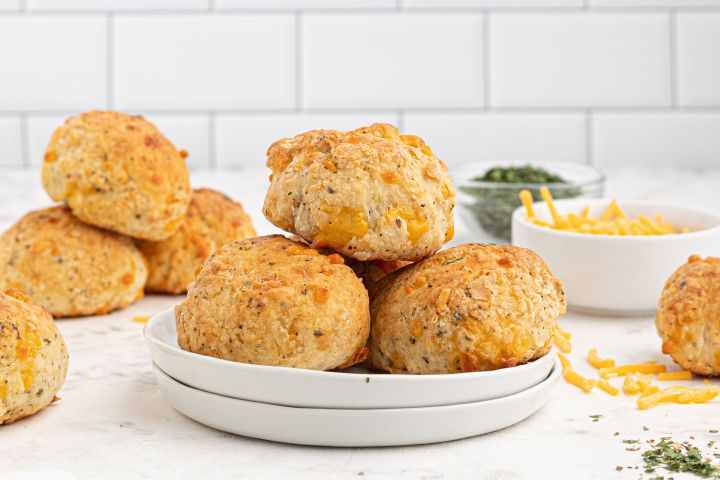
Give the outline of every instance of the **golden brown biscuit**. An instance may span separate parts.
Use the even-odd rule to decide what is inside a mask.
[[[189,283],[194,279],[196,268],[221,246],[235,240],[254,237],[256,233],[248,216],[241,205],[223,194],[207,188],[194,190],[186,218],[177,231],[170,237],[160,242],[140,241],[135,242],[149,263],[149,274],[145,289],[149,291],[169,293],[184,293]]]
[[[272,170],[271,183],[265,198],[263,212],[270,221],[284,230],[298,234],[317,247],[328,247],[346,256],[361,260],[417,260],[433,253],[452,238],[455,191],[446,167],[419,137],[399,134],[395,127],[384,123],[351,131],[317,130],[275,142],[268,150],[267,166]]]
[[[720,375],[720,258],[709,257],[705,259],[694,255],[689,258],[688,263],[678,268],[667,281],[660,298],[655,322],[658,333],[662,340],[662,352],[671,356],[674,361],[684,369],[702,375]]]
[[[382,279],[405,266],[413,262],[399,260],[389,261],[383,260],[361,261],[349,258],[345,258],[345,263],[352,268],[354,272],[363,282],[371,299],[375,296],[377,287]]]
[[[63,339],[48,311],[20,291],[9,289],[4,292],[0,291],[0,424],[7,424],[35,413],[44,408],[52,402],[65,380],[68,364],[68,353]]]
[[[375,368],[395,373],[434,374],[490,370],[518,365],[543,356],[550,350],[558,316],[565,312],[566,304],[562,288],[540,257],[530,250],[512,246],[467,244],[442,251],[416,264],[406,267],[382,280],[371,306],[372,324],[368,361]]]
[[[367,351],[365,345],[369,330],[368,295],[361,282],[337,254],[325,256],[301,243],[291,241],[282,236],[272,235],[233,242],[222,247],[204,263],[198,276],[188,288],[187,299],[175,308],[179,346],[188,351],[239,362],[320,370],[343,368],[363,360]]]
[[[128,305],[142,296],[147,274],[146,262],[130,238],[85,224],[75,218],[64,205],[43,210],[30,212],[0,236],[0,289],[15,288],[23,291],[57,317],[103,314]]]
[[[69,119],[55,131],[45,154],[42,172],[43,185],[53,200],[66,202],[76,216],[87,223],[138,238],[158,241],[168,237],[177,230],[186,212],[190,199],[189,173],[183,155],[151,123],[139,116],[131,116],[109,111],[92,111]]]

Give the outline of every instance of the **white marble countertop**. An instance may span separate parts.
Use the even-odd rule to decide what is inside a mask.
[[[0,478],[46,478],[81,479],[208,478],[393,479],[516,479],[529,478],[638,479],[643,471],[626,467],[641,465],[640,452],[627,451],[623,439],[646,439],[669,435],[681,441],[694,436],[699,447],[720,436],[709,431],[720,427],[720,404],[690,405],[663,405],[647,411],[637,411],[633,397],[611,397],[598,390],[588,395],[561,380],[549,403],[531,418],[511,428],[479,437],[441,444],[409,447],[350,449],[293,446],[251,439],[218,432],[186,418],[170,407],[155,384],[142,334],[142,324],[131,321],[134,316],[152,314],[179,301],[179,296],[149,296],[127,309],[106,316],[57,321],[70,350],[70,366],[67,381],[59,396],[63,399],[34,416],[0,428]],[[654,359],[670,365],[669,359],[659,354],[660,343],[651,318],[605,318],[570,314],[560,323],[573,334],[573,360],[579,372],[592,373],[582,358],[591,346],[623,363]],[[661,170],[644,168],[609,171],[608,196],[654,199],[720,209],[720,171]],[[0,227],[4,229],[28,210],[49,205],[36,171],[0,169]],[[266,177],[265,171],[194,172],[193,185],[220,188],[244,203],[262,234],[275,230],[261,217],[260,208]],[[457,241],[468,240],[460,228]],[[597,423],[589,417],[596,414],[604,415]]]

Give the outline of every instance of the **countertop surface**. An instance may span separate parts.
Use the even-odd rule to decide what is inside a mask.
[[[641,440],[640,448],[647,448],[646,440],[671,435],[677,440],[689,440],[706,449],[709,440],[720,440],[720,434],[710,432],[720,428],[720,404],[690,405],[664,404],[647,411],[638,411],[633,396],[612,397],[597,389],[588,395],[560,380],[549,403],[531,418],[515,426],[487,435],[443,444],[408,447],[351,449],[292,446],[225,434],[189,420],[170,407],[156,385],[142,334],[143,325],[132,320],[134,316],[151,315],[182,300],[176,296],[149,296],[128,308],[107,316],[57,321],[70,350],[70,366],[67,380],[59,395],[62,399],[37,415],[0,428],[0,477],[57,479],[232,478],[432,479],[615,478],[651,478],[655,475],[643,474],[641,456],[635,445],[622,443],[626,439]],[[580,373],[593,373],[584,358],[590,346],[622,363],[655,360],[671,366],[670,359],[662,355],[652,318],[613,318],[585,316],[571,312],[559,322],[573,334],[573,353],[569,356]],[[671,170],[639,168],[613,170],[608,172],[607,197],[651,199],[715,209],[720,208],[720,170]],[[259,213],[268,172],[259,171],[194,171],[193,185],[218,188],[243,202],[261,234],[275,231]],[[0,226],[3,230],[28,210],[50,205],[36,170],[0,169]],[[462,228],[458,228],[457,242],[470,241]],[[596,422],[591,415],[603,415]]]

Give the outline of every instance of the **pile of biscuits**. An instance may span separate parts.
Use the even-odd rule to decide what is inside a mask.
[[[194,277],[195,269],[220,246],[231,241],[255,236],[255,231],[242,206],[220,193],[207,189],[191,190],[185,152],[177,149],[145,118],[108,111],[92,111],[70,118],[54,132],[46,151],[42,169],[42,183],[50,197],[61,204],[27,214],[0,236],[0,293],[0,372],[0,424],[7,423],[32,413],[48,404],[63,383],[67,366],[67,353],[64,342],[53,322],[53,318],[103,314],[127,306],[143,296],[144,292],[182,293]]]
[[[268,150],[267,165],[272,172],[262,211],[271,222],[294,236],[273,235],[232,242],[219,249],[204,263],[188,288],[187,299],[175,308],[179,346],[188,351],[240,362],[320,370],[341,369],[366,360],[370,367],[392,373],[428,374],[479,371],[515,366],[540,357],[550,350],[558,318],[567,308],[561,285],[538,256],[529,250],[511,246],[467,244],[436,252],[452,238],[455,190],[445,165],[418,136],[402,135],[392,125],[376,124],[351,131],[316,130],[275,142]]]

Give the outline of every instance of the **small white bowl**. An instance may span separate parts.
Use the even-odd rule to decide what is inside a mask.
[[[263,403],[295,407],[316,408],[364,409],[426,407],[483,401],[513,395],[533,387],[545,379],[553,367],[554,355],[550,354],[524,365],[492,371],[434,375],[394,375],[372,372],[359,366],[342,371],[319,371],[234,362],[184,351],[178,347],[173,309],[167,309],[152,317],[144,328],[144,334],[154,363],[174,379],[195,388],[227,397]]]
[[[339,447],[370,447],[424,444],[449,441],[487,433],[511,426],[529,417],[546,403],[561,374],[561,366],[553,354],[552,371],[535,386],[513,395],[486,401],[432,407],[354,410],[350,409],[294,408],[231,398],[207,392],[182,384],[154,366],[156,380],[167,401],[182,414],[212,428],[249,437],[294,444]]]
[[[688,207],[633,200],[617,201],[631,219],[641,214],[653,218],[660,213],[667,222],[679,228],[689,227],[690,233],[652,236],[620,236],[585,234],[561,231],[533,224],[527,218],[525,208],[521,207],[513,213],[512,234],[513,244],[531,249],[541,256],[563,285],[569,306],[576,310],[590,313],[622,315],[645,315],[654,313],[664,284],[670,275],[693,254],[704,256],[720,256],[720,216],[710,212]],[[561,200],[554,202],[560,214],[573,212],[579,214],[585,205],[590,205],[590,215],[599,216],[610,202],[606,199],[596,200],[583,199],[579,200]],[[547,221],[552,219],[545,202],[536,202],[533,207],[537,218]]]

